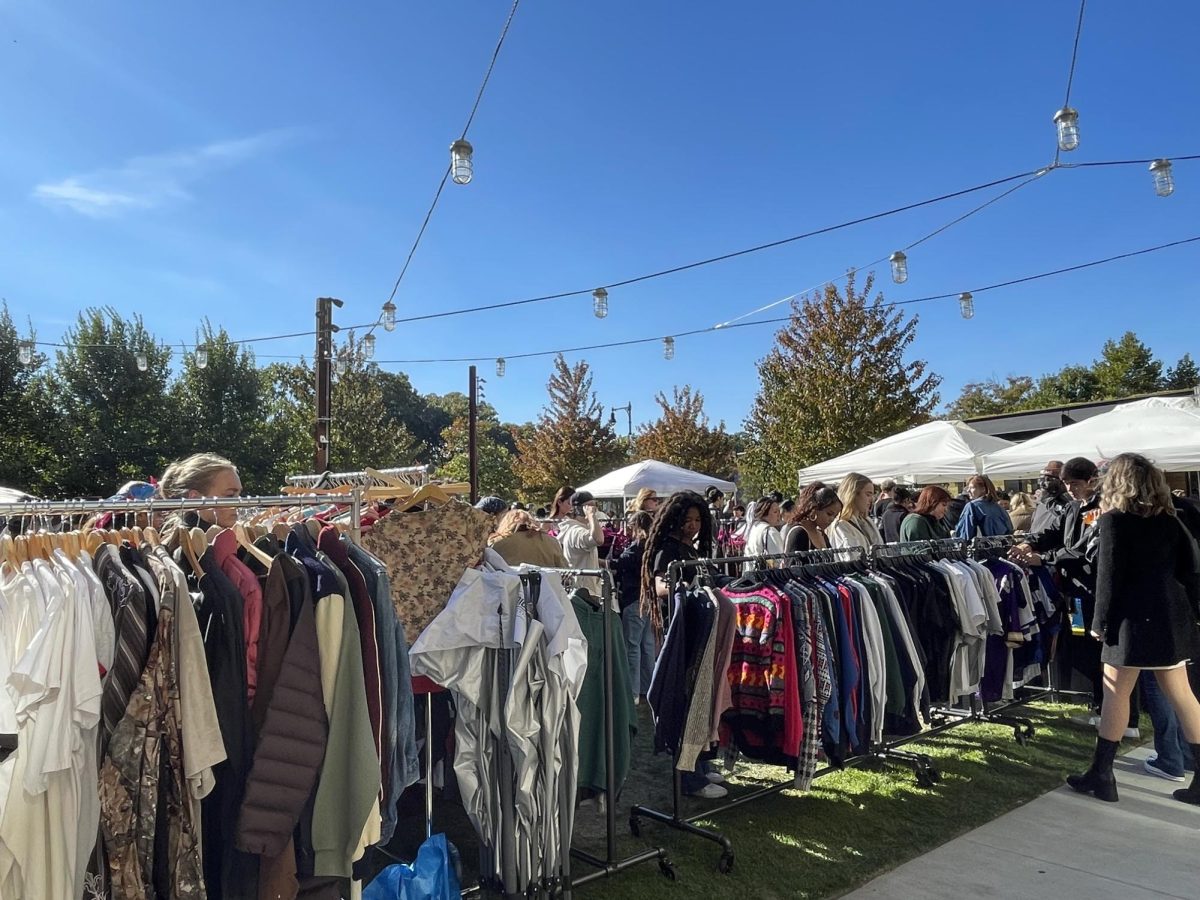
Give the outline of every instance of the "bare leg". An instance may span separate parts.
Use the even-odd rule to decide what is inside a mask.
[[[1160,687],[1175,710],[1180,722],[1181,729],[1189,744],[1200,744],[1200,703],[1192,691],[1185,666],[1169,670],[1160,670],[1155,672]]]
[[[1141,670],[1134,668],[1118,667],[1107,664],[1103,665],[1104,695],[1099,732],[1100,736],[1107,740],[1117,742],[1121,740],[1128,725],[1131,694],[1135,687]]]

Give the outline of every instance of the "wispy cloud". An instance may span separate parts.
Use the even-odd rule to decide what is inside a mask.
[[[181,151],[132,158],[118,167],[69,176],[58,181],[39,184],[33,189],[33,197],[49,205],[64,207],[80,214],[97,218],[160,207],[166,204],[191,199],[189,186],[215,172],[235,166],[274,150],[296,137],[297,131],[288,129],[270,131],[248,137],[217,142]]]

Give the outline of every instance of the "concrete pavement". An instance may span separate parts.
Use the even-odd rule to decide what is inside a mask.
[[[1112,805],[1062,787],[887,873],[846,896],[847,900],[961,900],[968,898],[1004,898],[1008,900],[1160,900],[1164,898],[1200,899],[1200,809],[1172,799],[1171,791],[1186,786],[1147,774],[1142,762],[1153,753],[1152,746],[1144,746],[1118,758],[1115,768],[1121,802]]]

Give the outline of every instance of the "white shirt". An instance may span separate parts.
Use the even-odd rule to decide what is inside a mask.
[[[598,545],[589,526],[574,519],[565,519],[558,525],[558,538],[569,566],[576,569],[599,569]],[[579,577],[577,581],[578,586],[586,588],[597,597],[601,596],[601,588],[600,579],[593,577]]]

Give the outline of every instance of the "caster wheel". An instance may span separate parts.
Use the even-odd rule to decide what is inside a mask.
[[[926,771],[926,776],[930,781],[931,783],[936,784],[941,781],[941,776],[939,771],[934,767],[930,766]]]
[[[641,837],[640,819],[631,815],[629,822],[629,829],[632,836],[637,837]]]
[[[675,882],[679,880],[678,870],[670,860],[666,859],[659,859],[659,866],[661,874],[670,881]]]
[[[721,856],[718,863],[718,871],[722,874],[728,875],[732,872],[734,865],[734,855],[731,853],[726,853]]]
[[[1026,725],[1025,734],[1027,738],[1032,739],[1036,734],[1036,729],[1031,725],[1027,726]]]
[[[916,781],[917,785],[923,788],[931,788],[934,786],[934,782],[927,773],[921,772],[916,775]]]

